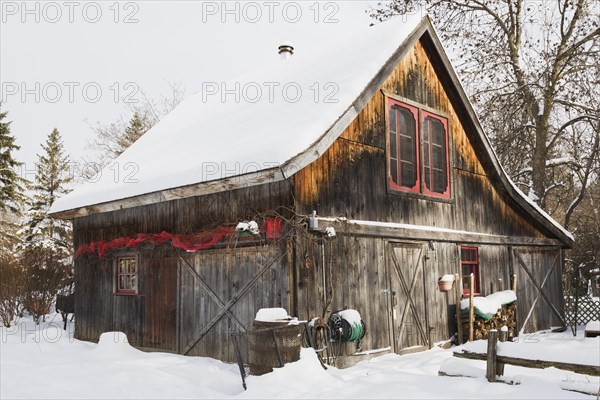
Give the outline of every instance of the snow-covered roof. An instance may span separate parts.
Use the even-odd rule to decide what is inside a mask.
[[[85,183],[53,204],[50,214],[62,218],[69,218],[249,186],[286,179],[318,158],[356,117],[366,102],[378,88],[374,81],[398,62],[398,56],[417,39],[427,32],[460,100],[467,119],[493,168],[491,172],[502,185],[510,197],[535,219],[569,245],[573,246],[573,236],[519,190],[505,173],[448,58],[429,18],[413,15],[396,18],[368,27],[359,27],[330,43],[324,41],[319,46],[296,49],[293,56],[285,60],[274,54],[261,68],[226,82],[203,84],[203,90],[184,101],[102,171],[100,179]]]
[[[421,17],[397,18],[371,27],[358,27],[341,41],[313,48],[296,49],[294,56],[282,61],[274,49],[272,58],[265,61],[264,67],[227,82],[203,85],[206,90],[192,96],[184,101],[114,161],[114,166],[106,166],[98,182],[87,182],[56,202],[50,211],[55,213],[183,186],[221,179],[256,171],[277,169],[317,141],[346,111],[390,57],[421,21]],[[116,180],[114,170],[122,172]],[[132,173],[131,179],[125,179],[126,173]]]

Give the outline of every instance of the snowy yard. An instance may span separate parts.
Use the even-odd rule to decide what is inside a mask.
[[[72,338],[73,323],[69,323],[67,333],[61,329],[62,322],[59,316],[50,315],[45,324],[37,327],[28,319],[22,318],[17,328],[0,328],[2,336],[0,351],[0,395],[1,399],[18,398],[258,398],[264,399],[285,398],[463,398],[592,399],[597,397],[561,389],[569,388],[597,391],[600,386],[600,378],[550,368],[543,370],[506,366],[505,377],[521,384],[489,383],[485,380],[485,362],[460,359],[451,356],[457,347],[445,350],[438,347],[426,352],[401,356],[390,354],[362,362],[351,368],[323,370],[311,349],[303,349],[301,360],[264,376],[247,378],[248,390],[243,391],[238,366],[207,358],[188,357],[164,353],[148,353],[139,351],[126,344],[123,337],[116,333],[105,334],[99,344],[78,341]],[[559,359],[600,364],[600,337],[584,338],[581,330],[575,339],[569,330],[562,333],[541,332],[521,338],[518,346],[521,356],[539,359]],[[477,378],[438,376],[439,367]],[[483,342],[469,344],[471,350],[485,347]]]

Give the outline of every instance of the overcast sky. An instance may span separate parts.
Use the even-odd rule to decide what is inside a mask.
[[[259,67],[267,58],[277,57],[277,47],[287,40],[294,44],[296,54],[301,54],[303,46],[313,45],[326,38],[341,37],[358,25],[367,25],[372,22],[365,11],[377,2],[359,1],[298,1],[294,2],[264,1],[241,2],[233,1],[83,1],[29,2],[1,0],[0,51],[0,73],[2,110],[9,112],[12,132],[21,148],[16,157],[25,164],[26,176],[31,179],[40,145],[53,128],[58,128],[63,136],[66,148],[74,161],[86,155],[85,146],[94,135],[89,125],[106,124],[114,121],[121,115],[128,117],[127,102],[141,100],[143,91],[153,98],[171,94],[169,84],[180,84],[187,96],[197,93],[205,82],[219,82],[240,75],[246,70]]]

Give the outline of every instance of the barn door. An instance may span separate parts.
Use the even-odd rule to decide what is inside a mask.
[[[512,251],[514,273],[517,277],[517,314],[519,331],[526,333],[535,332],[540,330],[558,326],[566,327],[563,315],[564,300],[562,290],[562,271],[561,264],[562,260],[560,248],[544,248],[536,249],[515,247]]]
[[[283,260],[286,253],[280,251],[278,247],[270,246],[257,248],[206,251],[179,258],[180,277],[179,282],[179,353],[189,355],[206,356],[226,361],[235,361],[235,356],[230,334],[251,330],[255,314],[261,308],[282,307],[287,308],[288,278],[286,264]]]
[[[388,261],[391,290],[391,323],[393,335],[394,351],[399,354],[403,353],[428,349],[430,345],[426,301],[424,257],[425,252],[422,244],[408,243],[388,243]]]

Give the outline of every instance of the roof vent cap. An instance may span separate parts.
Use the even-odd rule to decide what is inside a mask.
[[[284,42],[283,44],[278,47],[278,52],[280,55],[282,60],[288,59],[293,55],[294,49],[293,45],[289,42]]]

